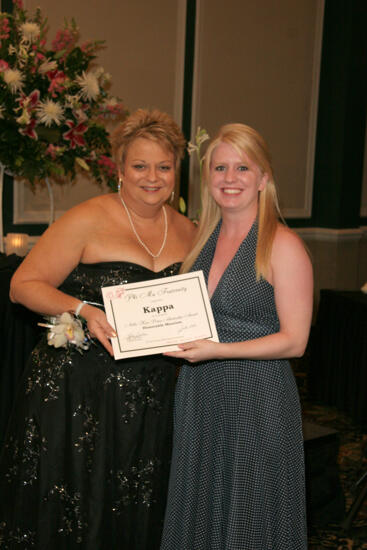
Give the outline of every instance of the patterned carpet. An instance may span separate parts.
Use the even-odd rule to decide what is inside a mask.
[[[365,479],[364,474],[367,474],[367,435],[366,431],[357,426],[345,415],[333,408],[309,401],[307,394],[307,374],[300,369],[296,367],[295,372],[300,392],[302,404],[304,421],[311,422],[329,428],[337,430],[339,435],[339,453],[338,457],[339,477],[345,499],[345,510],[344,519]],[[317,520],[309,524],[309,550],[321,550],[325,548],[337,550],[358,550],[367,549],[367,496],[366,496],[348,532],[343,529],[342,524],[343,518],[324,524],[318,524]],[[361,483],[356,487],[357,482]]]
[[[356,484],[367,471],[367,435],[353,425],[349,419],[333,408],[314,404],[309,402],[303,402],[304,419],[337,430],[340,438],[340,442],[338,462],[340,475],[340,479],[346,502],[346,510],[348,512],[356,494]],[[309,525],[309,550],[316,550],[326,548],[338,550],[348,550],[367,549],[367,496],[363,502],[359,511],[355,517],[350,530],[346,533],[341,526],[341,522],[331,522],[322,526],[314,524]]]

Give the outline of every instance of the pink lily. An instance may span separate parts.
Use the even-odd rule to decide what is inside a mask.
[[[24,128],[19,128],[19,131],[22,135],[27,136],[33,139],[37,140],[38,138],[38,136],[34,129],[36,125],[36,120],[34,119],[32,119],[28,125]]]
[[[53,79],[58,79],[62,78],[65,79],[65,73],[56,69],[46,73],[50,81],[55,80]]]
[[[29,113],[33,110],[35,109],[39,102],[40,94],[40,90],[36,89],[28,96],[22,93],[21,97],[17,99],[21,108],[26,108]]]
[[[82,134],[84,134],[88,128],[88,126],[82,122],[77,124],[70,120],[66,120],[66,125],[71,129],[63,133],[63,138],[68,141],[70,141],[70,146],[73,150],[77,146],[83,147],[86,143],[84,139]]]

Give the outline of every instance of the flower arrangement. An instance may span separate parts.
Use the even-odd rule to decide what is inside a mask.
[[[98,183],[104,183],[116,190],[116,169],[111,157],[109,141],[105,123],[108,119],[120,117],[125,114],[122,104],[107,92],[110,77],[102,68],[93,65],[97,50],[103,45],[103,41],[95,41],[77,45],[79,34],[75,20],[66,21],[63,28],[58,31],[50,47],[46,47],[47,21],[38,8],[33,17],[29,17],[20,0],[13,0],[13,14],[0,12],[0,163],[13,175],[27,179],[34,185],[48,177],[64,182],[66,176],[74,179],[77,168],[88,172]]]

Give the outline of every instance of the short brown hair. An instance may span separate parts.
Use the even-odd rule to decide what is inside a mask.
[[[158,110],[139,109],[130,115],[113,131],[111,136],[112,154],[117,166],[120,167],[124,161],[127,149],[131,142],[140,137],[155,141],[174,154],[175,163],[177,168],[178,161],[182,159],[185,150],[186,142],[181,130],[171,116]]]

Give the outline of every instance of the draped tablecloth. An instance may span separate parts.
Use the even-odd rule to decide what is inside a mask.
[[[313,398],[325,404],[335,406],[340,410],[348,414],[356,423],[367,427],[367,295],[359,291],[341,291],[322,289],[320,296],[320,301],[316,324],[314,328],[311,347],[311,360],[309,376],[309,390]]]
[[[0,445],[4,438],[7,424],[13,404],[17,386],[27,360],[39,337],[41,329],[37,325],[40,317],[20,305],[11,303],[9,296],[9,290],[10,280],[15,270],[23,259],[13,254],[9,256],[0,253],[0,332],[1,336],[0,345]]]

